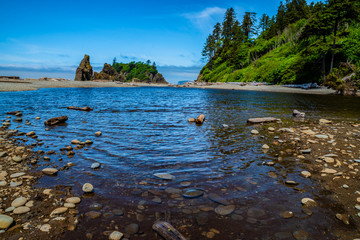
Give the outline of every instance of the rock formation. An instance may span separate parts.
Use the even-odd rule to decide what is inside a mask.
[[[111,80],[125,82],[126,80],[126,75],[117,73],[115,69],[109,64],[105,63],[103,68],[101,72],[99,73],[95,72],[94,75],[93,79],[96,79]]]
[[[149,78],[146,80],[142,80],[135,78],[131,81],[136,82],[153,83],[162,84],[166,84],[168,83],[162,75],[163,74],[157,73],[154,75],[151,73],[146,73],[146,76]]]
[[[85,55],[76,71],[75,80],[76,81],[88,81],[92,79],[92,76],[93,72],[92,67],[90,63],[90,57],[87,55]]]

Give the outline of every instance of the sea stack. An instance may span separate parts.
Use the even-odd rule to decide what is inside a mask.
[[[85,53],[85,55],[76,71],[75,80],[76,81],[87,81],[91,80],[93,73],[92,67],[90,63],[90,59],[89,55],[86,55]]]

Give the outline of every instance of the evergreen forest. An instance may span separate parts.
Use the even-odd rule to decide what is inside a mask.
[[[202,53],[206,65],[202,68],[197,81],[214,82],[264,82],[272,84],[291,84],[314,83],[326,85],[335,89],[341,94],[350,94],[357,91],[360,85],[360,30],[359,26],[360,6],[360,0],[330,0],[309,4],[304,0],[287,0],[280,3],[275,16],[269,16],[265,14],[259,15],[254,12],[246,12],[239,21],[233,8],[228,9],[225,14],[223,22],[215,25],[212,33],[207,38]]]

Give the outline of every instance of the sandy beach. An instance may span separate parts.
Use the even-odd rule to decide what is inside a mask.
[[[18,80],[8,79],[0,79],[0,92],[21,91],[37,90],[41,88],[87,88],[110,87],[173,87],[190,88],[213,89],[220,89],[237,90],[252,91],[275,92],[293,93],[326,95],[329,94],[335,94],[334,90],[324,87],[313,89],[290,88],[277,85],[247,85],[243,86],[238,84],[224,83],[197,83],[181,85],[165,84],[134,83],[127,83],[104,81],[78,81],[64,80],[50,79],[46,80],[40,79],[22,79]]]

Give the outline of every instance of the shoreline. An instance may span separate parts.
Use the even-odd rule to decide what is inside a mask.
[[[290,88],[277,85],[247,85],[243,86],[238,84],[224,83],[198,83],[181,85],[165,84],[137,83],[125,83],[105,81],[80,81],[62,80],[52,79],[48,80],[38,79],[23,79],[17,80],[9,79],[0,81],[0,92],[8,92],[27,91],[38,90],[42,88],[78,88],[119,87],[165,87],[188,88],[213,89],[232,90],[255,91],[265,92],[288,93],[313,94],[318,95],[335,95],[336,91],[325,87],[313,89]]]

